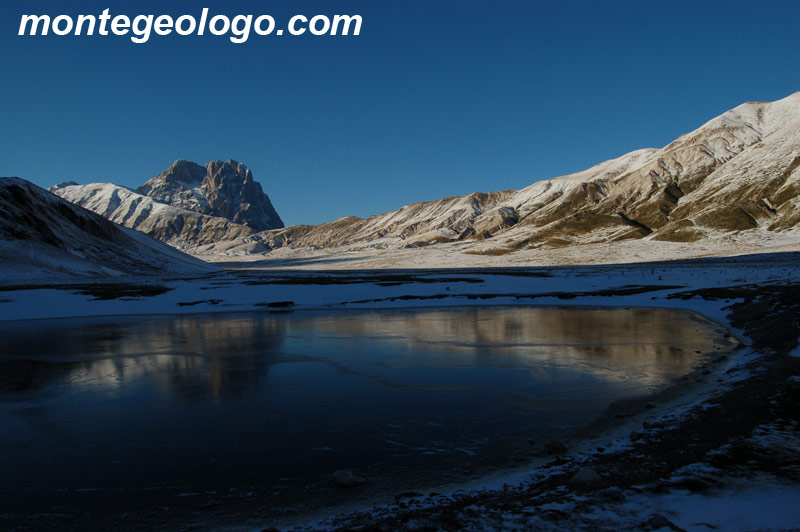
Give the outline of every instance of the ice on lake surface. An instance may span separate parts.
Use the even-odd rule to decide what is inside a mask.
[[[463,479],[487,467],[506,465],[527,440],[542,442],[588,422],[614,401],[657,391],[690,371],[702,353],[711,352],[717,333],[712,325],[682,310],[497,307],[314,313],[259,313],[50,320],[0,323],[0,499],[13,506],[89,504],[76,494],[93,492],[92,503],[117,512],[135,504],[157,504],[147,497],[236,493],[268,493],[278,504],[283,498],[330,488],[331,472],[348,468],[376,484],[404,489]]]

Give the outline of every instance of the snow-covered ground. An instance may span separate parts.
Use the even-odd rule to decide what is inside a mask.
[[[489,240],[477,245],[473,243],[437,243],[422,248],[384,249],[377,247],[345,247],[320,250],[282,247],[265,254],[242,253],[229,255],[212,253],[206,254],[193,252],[198,258],[224,266],[234,264],[238,267],[253,267],[261,269],[294,269],[317,270],[462,268],[497,267],[531,267],[629,263],[717,257],[736,255],[800,251],[800,235],[789,233],[778,233],[761,229],[708,236],[702,244],[659,241],[646,239],[579,245],[562,248],[537,248],[497,254],[497,245]]]
[[[53,318],[57,317],[267,310],[271,308],[332,309],[529,304],[540,305],[650,306],[688,308],[721,322],[725,319],[724,304],[700,300],[684,301],[668,298],[673,293],[702,288],[800,279],[798,254],[752,255],[723,259],[618,265],[512,269],[338,271],[325,273],[291,270],[231,270],[199,276],[120,278],[93,281],[99,287],[106,287],[102,298],[86,286],[89,281],[83,280],[79,288],[73,288],[69,281],[25,279],[25,290],[13,289],[22,281],[4,278],[0,288],[4,303],[0,303],[0,320]],[[146,288],[156,286],[165,288],[163,293],[141,296],[125,288],[130,286]],[[594,293],[609,290],[619,291],[605,295]],[[637,294],[637,287],[648,287]]]

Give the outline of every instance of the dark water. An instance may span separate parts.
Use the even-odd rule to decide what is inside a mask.
[[[715,332],[710,326],[683,312],[647,309],[588,309],[515,307],[315,314],[240,314],[0,322],[0,513],[28,512],[127,511],[149,504],[170,507],[191,499],[225,505],[230,497],[257,497],[259,507],[308,503],[302,497],[324,498],[332,471],[347,468],[370,479],[368,485],[400,490],[467,478],[478,471],[526,457],[519,442],[542,442],[587,422],[616,400],[653,392],[690,371],[701,353],[712,351]]]

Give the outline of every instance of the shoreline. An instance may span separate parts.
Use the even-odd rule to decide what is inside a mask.
[[[674,407],[698,404],[702,396],[718,386],[715,380],[736,363],[736,353],[746,354],[746,348],[736,339],[721,350],[703,353],[691,372],[674,379],[666,388],[647,394],[613,402],[602,412],[590,421],[571,430],[558,441],[566,445],[566,451],[550,454],[540,449],[534,453],[538,456],[527,463],[491,469],[486,467],[479,477],[466,481],[441,484],[420,485],[412,492],[392,495],[388,493],[375,495],[370,499],[346,507],[321,510],[319,514],[310,518],[288,518],[272,523],[280,530],[317,530],[317,523],[324,527],[348,514],[370,513],[370,505],[389,508],[406,506],[416,500],[420,505],[437,504],[431,500],[438,497],[447,498],[459,498],[471,492],[482,492],[501,489],[508,486],[523,485],[539,470],[556,460],[582,453],[602,441],[623,439],[645,419],[660,417]],[[723,325],[689,309],[666,308],[669,310],[681,310],[691,316],[701,318],[710,325],[721,329],[719,338],[732,337]],[[562,305],[571,308],[588,308],[583,306]],[[649,307],[659,310],[665,307]],[[616,308],[599,306],[593,308]]]
[[[435,496],[403,493],[399,499],[382,493],[382,500],[341,506],[306,518],[254,515],[247,519],[255,529],[278,525],[283,530],[345,530],[362,526],[374,530],[414,530],[412,523],[429,522],[432,530],[493,529],[475,522],[488,519],[501,531],[510,520],[534,520],[542,530],[558,529],[604,529],[583,510],[566,516],[552,512],[548,504],[562,504],[579,496],[598,501],[597,494],[617,493],[611,499],[598,502],[615,509],[622,503],[614,497],[639,499],[641,504],[657,501],[665,493],[682,487],[668,480],[692,463],[675,454],[675,448],[693,441],[694,433],[699,434],[707,452],[724,448],[732,438],[744,438],[743,432],[723,437],[706,428],[688,430],[707,411],[739,404],[730,390],[743,389],[761,398],[792,389],[792,381],[767,386],[758,379],[761,366],[773,367],[772,373],[800,374],[797,361],[785,347],[775,350],[762,329],[776,322],[771,309],[777,308],[783,324],[797,306],[791,301],[798,285],[781,275],[787,267],[796,269],[797,254],[792,254],[783,261],[721,270],[718,263],[687,264],[688,270],[663,266],[651,273],[651,265],[607,267],[581,267],[552,270],[550,276],[499,273],[451,272],[457,278],[441,277],[442,272],[410,273],[396,285],[384,286],[379,279],[341,284],[288,283],[273,272],[203,276],[189,281],[166,281],[169,291],[128,301],[122,308],[139,308],[145,316],[166,303],[176,305],[189,293],[198,295],[213,291],[234,293],[241,285],[251,297],[241,309],[198,303],[190,312],[251,312],[267,291],[276,297],[309,290],[328,302],[315,309],[302,304],[291,307],[302,313],[353,311],[426,309],[483,306],[520,306],[514,295],[522,283],[530,293],[572,292],[567,298],[550,295],[533,299],[521,306],[664,308],[687,312],[726,332],[730,344],[736,338],[741,344],[725,359],[710,355],[689,374],[660,393],[666,401],[662,406],[653,398],[641,398],[612,406],[572,441],[568,453],[542,457],[509,469],[496,470],[473,481],[437,486]],[[32,289],[0,294],[7,297],[45,293],[84,302],[70,309],[100,311],[114,305],[115,300],[94,300],[63,290]],[[466,300],[473,304],[454,304],[459,298],[433,299],[436,304],[412,305],[398,296],[435,294],[446,289],[453,295],[507,292],[488,299]],[[396,302],[385,306],[341,304],[361,289],[397,293]],[[636,276],[665,284],[655,291],[605,295],[601,292],[629,286]],[[746,406],[744,430],[780,419]],[[166,515],[138,516],[146,522],[168,526],[169,530],[184,530],[198,522],[170,521]],[[571,483],[575,473],[592,468],[602,479],[582,486]],[[236,513],[236,507],[221,512],[210,530],[246,530],[225,521],[224,514]],[[256,275],[282,279],[279,283],[246,285]],[[784,326],[781,337],[797,340],[799,324]],[[668,464],[643,471],[637,455],[650,456],[654,464]],[[785,480],[783,472],[750,467],[745,474],[777,475]],[[717,484],[710,484],[691,496],[705,497]],[[618,516],[615,527],[637,525]],[[639,482],[619,481],[632,474],[619,468],[632,470]],[[779,429],[797,438],[800,432],[783,425]],[[727,276],[738,284],[720,284],[720,272]],[[122,524],[127,530],[147,530],[130,522]],[[436,281],[417,282],[419,277],[438,276]],[[481,508],[478,517],[467,509],[472,507]],[[790,486],[800,486],[793,478],[789,473]],[[464,282],[478,275],[480,283]],[[502,506],[505,517],[495,515]],[[108,319],[125,317],[111,313]],[[341,279],[342,271],[330,274]],[[291,309],[267,310],[282,313]],[[306,278],[307,271],[295,275]]]
[[[669,520],[675,515],[682,518],[680,504],[659,513],[626,515],[623,507],[633,498],[644,509],[646,501],[682,497],[681,504],[709,501],[719,495],[731,499],[735,505],[771,486],[794,496],[800,492],[798,406],[791,400],[800,396],[800,351],[795,350],[768,353],[763,346],[748,347],[741,345],[733,349],[737,354],[716,364],[716,372],[722,371],[723,379],[711,382],[721,374],[711,371],[704,382],[686,393],[678,393],[660,409],[646,410],[614,428],[581,439],[564,458],[555,458],[548,463],[543,459],[516,473],[485,478],[482,483],[467,486],[472,493],[458,493],[459,485],[448,496],[435,500],[429,498],[317,521],[298,524],[286,530],[342,530],[365,527],[371,530],[414,530],[405,526],[416,518],[438,530],[455,530],[451,524],[458,521],[459,527],[479,522],[485,530],[503,530],[507,525],[523,523],[539,525],[535,530],[615,530],[622,526],[647,530],[665,527],[672,530],[686,530]],[[736,392],[784,399],[771,401],[795,416],[789,419],[762,414],[763,402],[752,406],[742,418],[754,427],[758,437],[751,437],[748,427],[721,438],[713,430],[699,431],[698,418],[709,416],[703,412],[720,408],[732,412],[746,402]],[[619,464],[637,461],[639,455],[649,456],[647,462],[655,465],[657,458],[674,457],[675,449],[666,448],[660,440],[684,441],[692,446],[697,439],[713,440],[708,447],[711,460],[698,453],[699,462],[683,461],[657,473],[638,471],[637,482],[626,485],[609,485],[609,476],[619,477]],[[725,449],[730,446],[741,446],[763,455],[760,463],[744,462]],[[606,515],[599,519],[563,511],[568,506],[602,506]],[[794,530],[800,514],[794,509],[777,515],[778,530]],[[594,468],[604,472],[595,481],[579,481],[579,475]],[[724,516],[712,515],[708,527],[715,528],[711,521],[726,522]],[[760,444],[765,432],[772,438],[769,448]],[[759,480],[755,486],[740,484],[739,478]],[[769,379],[774,374],[790,376],[782,382]],[[667,420],[651,422],[641,420],[649,417]],[[599,512],[582,509],[589,516]],[[495,486],[485,487],[492,478]]]

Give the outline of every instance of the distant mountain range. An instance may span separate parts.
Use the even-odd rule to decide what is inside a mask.
[[[609,244],[629,240],[699,243],[731,234],[796,234],[800,229],[800,91],[776,102],[749,102],[736,107],[660,149],[642,149],[602,163],[584,171],[535,183],[525,189],[472,194],[407,205],[397,210],[363,219],[351,216],[316,226],[300,225],[285,227],[267,196],[244,165],[234,161],[212,161],[203,166],[181,159],[136,190],[107,183],[80,185],[68,183],[53,187],[53,193],[119,224],[143,232],[184,251],[207,258],[266,254],[281,247],[298,251],[394,249],[458,243],[458,252],[501,256],[523,250],[571,248],[585,244]]]
[[[482,193],[408,205],[397,210],[364,219],[350,217],[315,226],[294,226],[283,228],[269,201],[256,202],[257,193],[236,195],[252,178],[240,163],[208,163],[204,172],[200,166],[180,160],[137,192],[183,211],[168,211],[120,187],[93,185],[55,189],[55,193],[117,221],[193,252],[243,254],[267,252],[280,247],[319,249],[372,247],[395,248],[459,241],[476,243],[475,247],[501,254],[529,248],[548,248],[631,239],[694,242],[715,234],[760,228],[772,231],[794,231],[799,224],[800,92],[778,101],[742,104],[660,149],[641,149],[577,173],[535,183],[523,190]],[[225,167],[226,182],[210,179]],[[250,202],[251,207],[237,210],[229,207]],[[212,219],[188,215],[187,211],[217,218]],[[271,223],[270,231],[258,231]]]

